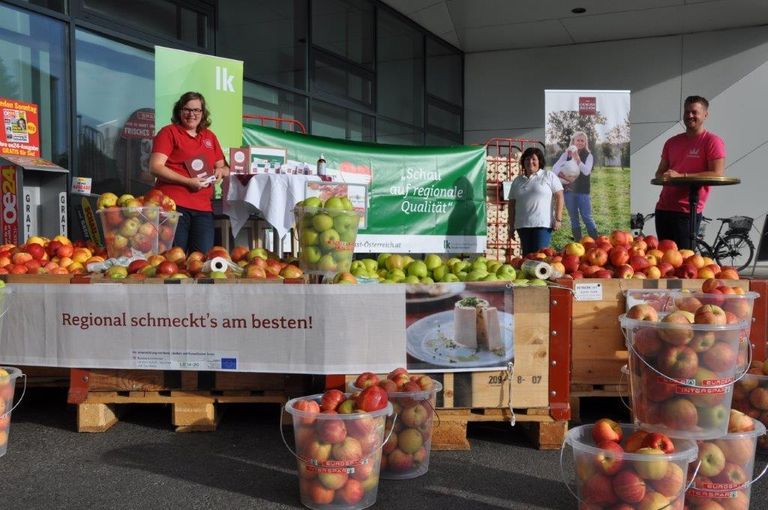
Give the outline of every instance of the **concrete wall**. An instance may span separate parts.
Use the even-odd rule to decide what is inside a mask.
[[[723,137],[727,145],[726,174],[741,178],[742,185],[714,189],[705,210],[705,216],[718,217],[736,215],[760,216],[768,212],[768,201],[764,198],[768,188],[768,41],[768,26],[675,36],[525,50],[489,52],[466,55],[465,94],[465,143],[481,143],[492,137],[521,137],[544,140],[544,89],[631,89],[631,147],[632,175],[631,212],[652,212],[660,189],[649,182],[657,168],[662,145],[668,137],[684,130],[681,121],[682,101],[687,95],[698,94],[710,99],[710,116],[705,127]],[[757,247],[760,235],[753,233],[752,239]],[[755,222],[762,228],[764,216]]]

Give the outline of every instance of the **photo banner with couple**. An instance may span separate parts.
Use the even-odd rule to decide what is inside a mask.
[[[588,236],[595,239],[600,235],[609,235],[614,229],[629,230],[630,206],[630,90],[545,90],[545,153],[546,167],[558,177],[563,185],[565,202],[562,227],[553,233],[552,246],[559,249],[569,242],[579,241]]]

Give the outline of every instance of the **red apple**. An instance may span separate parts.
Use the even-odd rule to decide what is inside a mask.
[[[641,478],[631,469],[627,469],[616,474],[612,480],[612,486],[617,497],[623,501],[632,504],[640,502],[645,495],[646,489],[646,482]]]
[[[613,420],[606,418],[601,418],[593,425],[592,432],[592,437],[595,444],[599,444],[607,441],[620,442],[623,436],[623,432],[621,426]]]
[[[599,469],[602,472],[607,475],[613,475],[619,472],[623,464],[623,455],[624,451],[618,442],[611,440],[607,440],[596,444],[596,448],[601,451],[595,455],[595,461]]]
[[[699,307],[694,314],[694,323],[698,324],[719,325],[725,325],[727,321],[725,313],[723,309],[715,305],[707,304]]]
[[[625,452],[630,453],[634,453],[640,448],[644,438],[648,435],[648,432],[643,430],[637,430],[630,435],[627,439],[624,448]]]
[[[668,345],[663,347],[658,356],[657,365],[658,370],[669,378],[676,379],[690,379],[694,376],[699,367],[699,362],[697,354],[691,347]]]
[[[675,498],[683,493],[686,481],[686,474],[680,466],[674,462],[669,462],[667,466],[667,471],[664,477],[658,480],[652,480],[650,483],[655,490],[664,496],[670,498]]]
[[[656,448],[661,450],[667,454],[673,453],[675,450],[675,446],[672,440],[665,434],[657,432],[650,432],[645,438],[641,444],[641,448],[644,447]]]
[[[691,325],[693,317],[693,315],[688,312],[677,310],[664,317],[661,321],[665,326],[660,329],[659,334],[662,340],[672,345],[679,346],[687,344],[693,337],[693,329]]]
[[[728,373],[725,375],[733,375],[737,360],[737,352],[729,343],[721,341],[717,341],[712,347],[703,353],[702,358],[703,365],[711,370],[719,374]]]
[[[388,403],[388,396],[386,391],[379,386],[374,385],[366,388],[359,394],[356,400],[357,408],[366,412],[370,412],[382,409],[386,407]]]
[[[661,404],[661,417],[664,424],[668,427],[677,430],[692,430],[698,424],[698,411],[694,404],[687,398],[678,397],[666,401]]]
[[[601,473],[596,473],[585,482],[582,487],[582,496],[585,502],[589,504],[602,505],[611,505],[617,502],[618,498],[613,488],[611,478]]]
[[[321,399],[320,406],[321,411],[335,411],[338,406],[347,398],[344,393],[337,389],[331,389],[324,392]]]
[[[632,306],[626,313],[626,318],[637,320],[658,321],[658,313],[656,309],[649,304],[645,303],[640,303]]]
[[[626,247],[618,245],[611,248],[608,254],[608,259],[613,266],[617,267],[627,263],[631,258]]]

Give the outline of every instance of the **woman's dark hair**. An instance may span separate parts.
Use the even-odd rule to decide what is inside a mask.
[[[539,168],[544,168],[545,164],[544,154],[543,154],[542,150],[536,147],[530,147],[524,151],[520,158],[520,168],[523,169],[525,164],[526,160],[531,158],[534,154],[536,156],[539,162]]]
[[[202,110],[200,122],[197,128],[198,133],[203,129],[208,128],[211,124],[210,113],[207,108],[204,96],[198,92],[189,91],[183,94],[175,104],[173,108],[171,121],[175,124],[181,124],[181,117],[182,109],[189,101],[196,100],[200,101]]]

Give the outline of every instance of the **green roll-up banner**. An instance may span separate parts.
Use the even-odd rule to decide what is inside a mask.
[[[363,253],[428,253],[479,253],[485,250],[487,237],[485,148],[481,146],[421,147],[352,142],[282,131],[277,129],[247,124],[243,126],[243,144],[249,146],[284,148],[287,152],[287,159],[314,166],[322,153],[327,163],[327,172],[334,181],[367,185],[369,190],[368,220],[365,228],[359,231],[355,251]]]
[[[208,109],[211,113],[211,129],[217,136],[227,158],[231,147],[239,147],[242,137],[243,85],[243,62],[226,58],[156,46],[155,51],[155,131],[170,123],[173,105],[184,92],[191,91],[199,92],[205,97]]]

